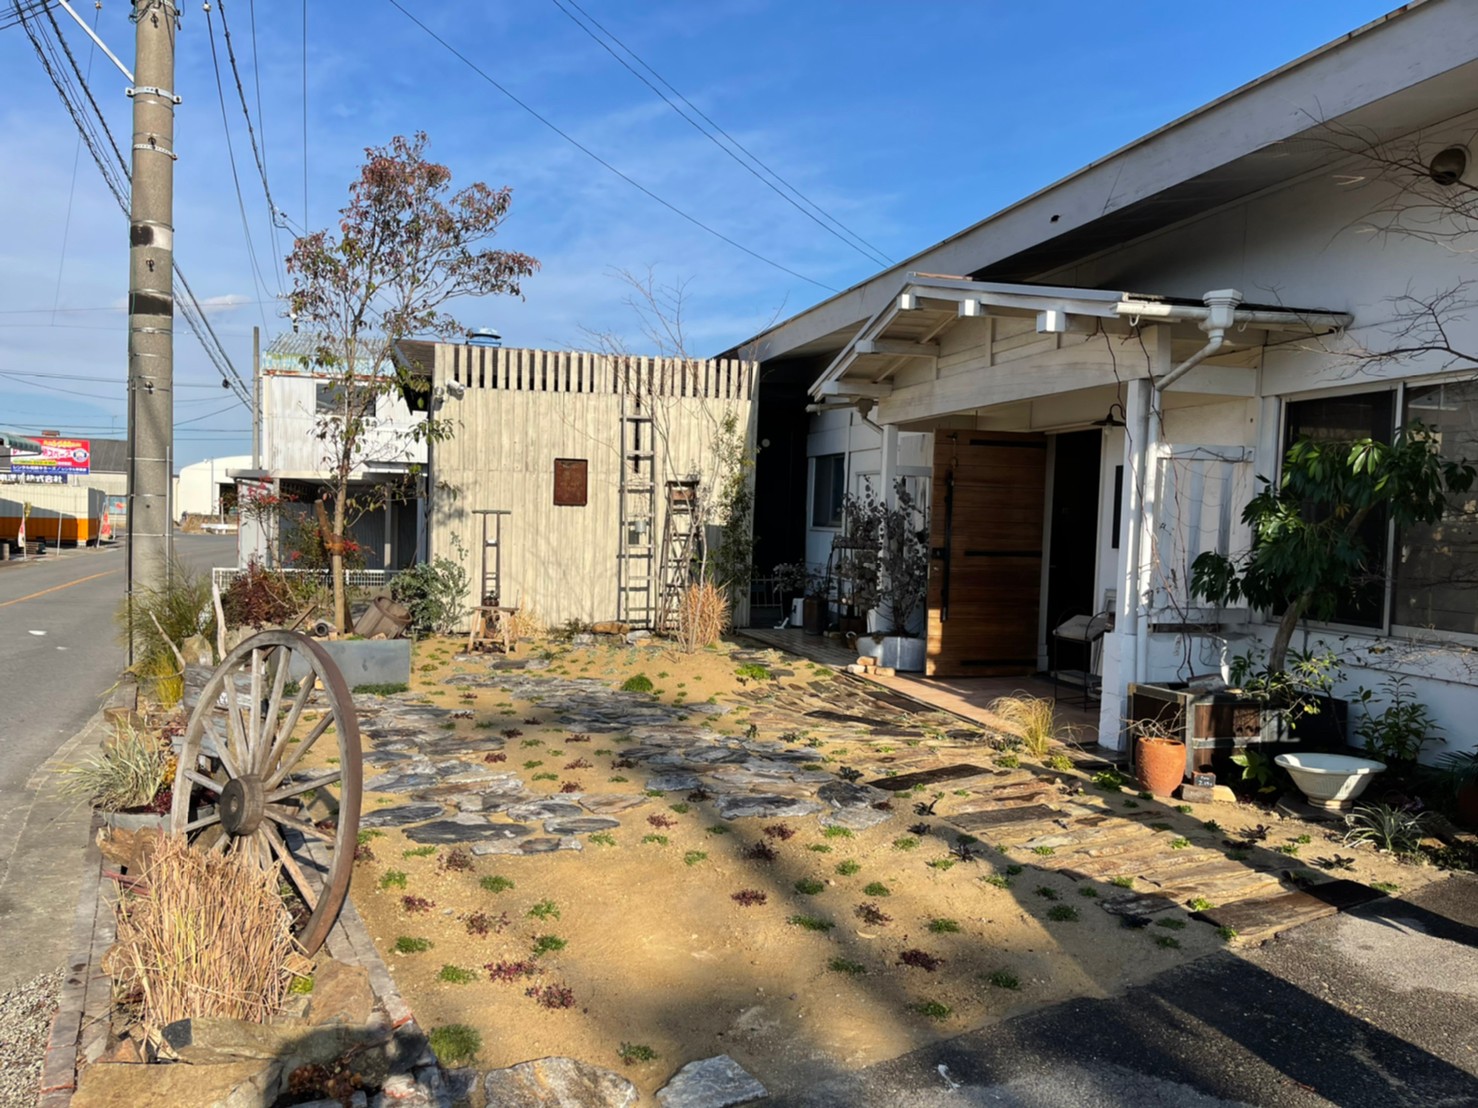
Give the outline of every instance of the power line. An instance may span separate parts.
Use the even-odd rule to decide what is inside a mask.
[[[15,378],[41,378],[53,380],[63,380],[126,384],[126,382],[113,377],[104,376],[48,373],[36,371],[0,370],[0,375]],[[184,388],[197,388],[217,390],[221,387],[216,384],[174,382],[173,387],[177,389]]]
[[[614,175],[674,214],[754,259],[801,280],[830,292],[838,292],[835,288],[790,268],[745,246],[668,201],[614,166],[518,97],[410,12],[397,0],[387,0],[405,17],[494,88],[536,120]]]
[[[58,271],[52,311],[54,320],[61,296],[67,249],[69,242],[70,230],[82,145],[82,136],[78,134],[74,149],[74,160],[68,194],[68,200],[58,264]],[[95,43],[89,43],[87,75],[89,77],[96,50]],[[95,34],[101,12],[101,3],[95,8],[94,29]]]
[[[559,10],[685,121],[743,168],[798,211],[831,235],[875,264],[886,266],[892,264],[892,259],[808,198],[698,108],[625,44],[573,0],[566,0],[588,22],[589,26],[567,8],[562,0],[550,0]],[[712,133],[679,106],[671,97],[618,54],[593,30],[592,26],[632,58],[712,129]]]

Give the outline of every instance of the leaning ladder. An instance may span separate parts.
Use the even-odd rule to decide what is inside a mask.
[[[695,569],[701,556],[700,517],[698,510],[699,483],[696,479],[668,480],[665,484],[665,511],[660,579],[659,607],[656,629],[659,633],[668,634],[678,632],[683,595],[696,578]]]
[[[635,377],[640,371],[628,361],[623,367],[618,386],[621,390],[621,474],[619,496],[619,512],[617,620],[638,628],[651,628],[654,621],[654,581],[656,568],[655,521],[655,438],[652,415],[645,406]]]

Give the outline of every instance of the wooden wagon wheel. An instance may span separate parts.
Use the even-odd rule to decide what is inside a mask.
[[[294,933],[310,955],[321,946],[338,915],[351,881],[361,802],[361,754],[358,722],[350,692],[336,664],[322,647],[300,632],[273,630],[251,637],[230,653],[207,681],[187,725],[176,773],[170,828],[211,849],[239,851],[264,869],[280,866],[285,898],[294,917]],[[320,741],[332,729],[337,740],[337,761],[299,769],[310,752],[329,753]],[[326,709],[301,736],[294,734],[315,691],[326,700]]]

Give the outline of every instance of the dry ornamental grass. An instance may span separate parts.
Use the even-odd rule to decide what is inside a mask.
[[[261,1022],[279,1008],[292,976],[289,966],[297,951],[275,872],[266,872],[236,854],[205,853],[190,848],[180,836],[163,838],[145,871],[139,892],[125,893],[118,905],[118,939],[105,960],[105,968],[126,993],[138,998],[142,1022],[155,1029],[185,1017],[218,1016]]]
[[[729,598],[711,582],[705,581],[688,587],[683,593],[679,613],[679,643],[686,652],[693,653],[719,641],[729,620]]]

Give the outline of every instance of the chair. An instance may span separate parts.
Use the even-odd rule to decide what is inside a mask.
[[[1053,670],[1054,699],[1057,697],[1059,683],[1081,684],[1083,691],[1082,707],[1087,708],[1090,700],[1101,697],[1102,640],[1104,635],[1114,627],[1115,612],[1110,607],[1094,615],[1075,615],[1060,623],[1053,631]],[[1086,669],[1062,669],[1060,663],[1060,650],[1063,643],[1072,644],[1086,651]]]

